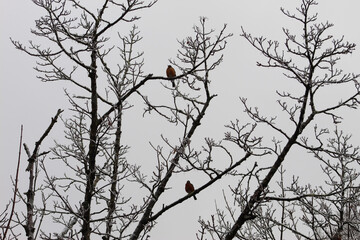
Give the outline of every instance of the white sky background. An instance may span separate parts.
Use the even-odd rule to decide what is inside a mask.
[[[254,0],[250,1],[228,0],[221,1],[209,0],[161,0],[151,9],[142,10],[139,14],[143,17],[137,24],[143,38],[137,49],[145,52],[145,72],[163,76],[169,59],[175,59],[180,40],[192,34],[192,27],[199,22],[199,16],[207,16],[208,26],[219,31],[224,23],[228,24],[227,32],[235,34],[229,41],[222,64],[210,77],[212,81],[212,91],[219,95],[213,102],[195,139],[199,139],[201,144],[204,137],[222,138],[225,130],[224,125],[236,118],[245,118],[238,96],[247,97],[250,103],[269,113],[279,112],[274,89],[281,89],[283,76],[280,71],[258,68],[255,63],[264,59],[243,39],[239,36],[241,27],[256,36],[263,36],[283,42],[282,26],[298,32],[302,26],[285,17],[280,11],[280,6],[293,12],[300,4],[301,0]],[[64,95],[62,83],[44,83],[36,78],[37,73],[33,69],[36,60],[15,49],[11,43],[9,37],[24,43],[33,38],[29,29],[34,27],[34,21],[44,13],[29,0],[2,0],[0,4],[0,62],[0,109],[1,113],[0,128],[0,211],[10,197],[11,187],[10,174],[14,175],[17,161],[20,124],[24,125],[24,140],[31,149],[50,122],[50,118],[55,115],[58,108],[67,109],[69,105]],[[198,215],[207,219],[214,211],[213,197],[218,185],[199,194],[196,202],[191,199],[178,208],[169,211],[159,218],[159,224],[151,236],[155,239],[195,239],[194,233],[198,227]],[[344,35],[345,39],[360,46],[360,35],[358,14],[360,2],[356,0],[339,1],[335,0],[319,0],[319,5],[312,10],[319,12],[319,19],[326,20],[335,24],[331,33],[338,37]],[[124,128],[124,135],[131,147],[129,157],[139,160],[139,164],[148,161],[156,161],[148,143],[161,144],[159,134],[171,135],[163,130],[161,123],[152,116],[146,118],[147,125],[131,126],[131,132]],[[358,125],[360,118],[359,110],[347,111],[340,128],[353,135],[353,144],[358,145],[360,137]],[[353,53],[343,58],[341,65],[345,72],[360,73],[360,48]],[[303,172],[291,170],[303,168],[307,164],[290,159],[289,168],[289,174],[297,174],[305,178],[314,174],[309,171]],[[43,144],[43,150],[52,145],[53,140],[61,138],[63,127],[60,121]],[[172,183],[172,193],[183,195],[185,180]],[[23,152],[20,184],[26,187],[27,179],[24,173],[26,166],[24,150]],[[137,117],[141,116],[140,112],[130,111],[128,117]],[[195,186],[201,184],[201,179],[191,176]],[[138,142],[143,144],[135,146],[131,145]],[[136,109],[143,109],[142,104]],[[220,191],[215,195],[221,195]]]

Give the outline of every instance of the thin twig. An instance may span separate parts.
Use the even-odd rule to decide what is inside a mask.
[[[8,223],[6,228],[5,231],[3,238],[5,240],[6,238],[7,233],[10,228],[10,226],[13,214],[14,214],[16,202],[16,196],[18,189],[18,178],[20,165],[21,153],[22,140],[23,132],[23,125],[21,125],[20,141],[18,157],[18,160],[16,172],[15,185],[14,193],[12,203],[12,207]]]

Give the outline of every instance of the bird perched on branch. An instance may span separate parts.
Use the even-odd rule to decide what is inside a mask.
[[[190,194],[195,190],[193,184],[188,180],[185,185],[185,191],[189,194]],[[197,199],[195,195],[194,194],[193,196],[196,201]]]
[[[172,78],[176,77],[176,73],[174,68],[170,65],[169,64],[166,70],[166,74],[168,78]],[[172,87],[175,87],[175,84],[174,80],[171,80],[172,84]]]
[[[341,240],[341,235],[338,231],[330,240]]]

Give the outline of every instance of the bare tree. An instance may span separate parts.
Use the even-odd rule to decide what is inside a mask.
[[[18,214],[17,223],[25,225],[27,239],[34,239],[38,236],[44,239],[91,239],[91,235],[95,234],[105,239],[144,239],[156,224],[156,220],[168,210],[180,204],[231,172],[249,157],[250,152],[238,161],[232,161],[223,169],[216,169],[208,159],[202,160],[202,155],[191,147],[191,140],[216,94],[211,93],[209,75],[224,60],[221,52],[226,46],[226,40],[232,35],[226,33],[226,25],[216,34],[214,30],[208,30],[206,18],[200,18],[200,25],[194,28],[194,35],[179,42],[180,48],[177,60],[170,61],[181,71],[175,79],[143,73],[143,53],[135,50],[142,38],[137,27],[133,25],[128,34],[118,33],[121,45],[116,48],[110,29],[116,29],[119,24],[133,22],[140,18],[135,13],[139,10],[152,7],[157,1],[148,2],[133,0],[122,3],[106,0],[94,7],[87,7],[78,1],[54,1],[34,0],[35,4],[45,10],[45,15],[36,21],[36,29],[31,32],[45,41],[49,46],[45,47],[31,41],[29,48],[13,39],[15,47],[38,59],[36,70],[39,74],[38,78],[45,82],[64,81],[78,88],[72,92],[64,90],[71,105],[72,117],[62,119],[65,127],[64,143],[57,140],[50,159],[40,158],[36,147],[33,154],[28,153],[31,173],[35,174],[30,178],[32,189],[25,219]],[[149,180],[141,171],[141,165],[129,162],[126,154],[129,148],[122,139],[124,128],[123,113],[138,102],[129,99],[133,96],[140,96],[146,106],[144,114],[154,112],[171,124],[177,125],[182,133],[177,143],[172,142],[162,135],[165,147],[154,147],[157,164]],[[193,192],[167,205],[161,205],[159,201],[163,193],[169,189],[168,182],[174,173],[198,171],[208,176],[209,180]],[[146,84],[155,84],[157,81],[162,83],[157,90],[169,93],[170,97],[158,103],[145,94],[142,90]],[[127,193],[133,184],[146,190],[135,195]],[[64,174],[52,173],[54,164],[59,168],[64,167]],[[107,12],[111,7],[121,12],[114,18]],[[218,145],[210,139],[206,141],[209,149]],[[42,181],[38,188],[32,181],[33,177]],[[34,163],[39,167],[33,172]],[[114,64],[118,51],[120,56]],[[32,219],[41,219],[38,223]]]
[[[211,89],[212,73],[223,60],[222,52],[232,34],[226,33],[226,25],[218,32],[209,28],[206,17],[201,17],[199,25],[194,27],[192,35],[179,42],[180,48],[176,59],[169,62],[178,69],[178,76],[170,78],[143,72],[143,52],[136,51],[142,39],[139,28],[134,25],[127,33],[119,32],[117,37],[112,34],[124,23],[134,22],[139,19],[138,11],[152,7],[157,1],[145,1],[135,0],[121,1],[105,0],[93,5],[76,0],[32,0],[35,4],[45,10],[45,15],[36,21],[36,29],[32,30],[33,34],[46,42],[46,47],[30,41],[28,47],[13,40],[15,47],[38,59],[36,69],[41,80],[46,82],[63,81],[72,87],[65,91],[71,106],[69,116],[62,118],[64,126],[64,139],[57,140],[50,152],[39,153],[37,143],[32,154],[28,151],[30,176],[30,186],[27,199],[18,191],[19,196],[27,206],[27,213],[15,212],[16,218],[13,223],[24,226],[28,239],[90,239],[94,236],[105,240],[116,239],[148,239],[158,219],[169,210],[182,204],[227,175],[238,181],[230,187],[233,200],[224,190],[225,210],[217,206],[217,212],[207,221],[201,219],[201,229],[197,235],[197,239],[204,239],[207,233],[214,239],[276,239],[275,228],[280,228],[280,236],[284,239],[284,232],[290,230],[298,238],[311,239],[298,229],[296,224],[287,224],[288,219],[296,221],[291,214],[292,208],[286,202],[298,202],[297,208],[304,209],[304,216],[314,216],[313,212],[325,197],[338,211],[342,221],[337,221],[338,225],[333,226],[337,218],[327,219],[327,226],[311,226],[315,237],[333,237],[343,233],[346,227],[349,233],[356,232],[356,227],[345,221],[358,218],[346,203],[350,198],[344,196],[354,189],[345,180],[333,187],[342,191],[319,193],[309,188],[298,194],[302,187],[292,189],[293,196],[289,199],[284,181],[280,180],[280,195],[269,187],[277,172],[283,177],[285,171],[281,167],[291,149],[295,146],[314,154],[327,166],[337,172],[346,168],[346,160],[341,148],[332,149],[324,147],[323,137],[329,133],[326,125],[316,121],[318,116],[331,119],[335,125],[341,120],[339,111],[344,108],[357,108],[359,89],[357,81],[358,75],[343,73],[335,67],[341,56],[354,52],[355,45],[325,34],[333,25],[329,23],[317,24],[317,15],[310,15],[310,9],[317,3],[312,0],[303,0],[297,14],[292,14],[282,9],[283,13],[291,19],[302,23],[302,33],[300,39],[284,28],[286,39],[283,51],[278,41],[268,41],[262,37],[253,37],[243,30],[241,35],[257,50],[266,57],[265,63],[257,63],[261,67],[282,69],[289,81],[293,81],[295,86],[291,91],[278,92],[280,109],[287,114],[291,126],[277,122],[276,117],[263,117],[258,108],[250,107],[245,98],[241,98],[245,111],[253,122],[247,124],[237,120],[227,125],[228,130],[223,141],[205,138],[205,145],[200,149],[192,141],[202,123],[206,113],[216,95]],[[142,121],[145,125],[150,113],[178,129],[178,136],[161,135],[163,142],[160,146],[150,143],[154,151],[155,165],[150,176],[143,172],[141,164],[128,158],[129,147],[122,133],[130,131],[123,114],[133,106],[145,103]],[[170,190],[169,180],[178,174],[194,172],[205,177],[205,181],[193,191],[169,203],[164,202],[164,194]],[[323,107],[318,104],[318,96],[330,86],[349,85],[352,94],[341,96],[338,102]],[[337,157],[345,165],[338,168],[322,159],[321,154]],[[272,204],[280,203],[280,221],[276,220],[276,212],[271,209]],[[262,127],[271,129],[270,137],[261,137]],[[151,85],[155,89],[150,93],[146,93],[146,86]],[[272,163],[261,161],[259,157],[272,159]],[[340,194],[344,202],[337,202],[336,194]],[[304,129],[311,129],[314,136],[310,136]],[[332,180],[333,172],[324,170]],[[164,93],[165,98],[158,98],[158,92]],[[315,215],[321,219],[329,215],[324,214]],[[112,15],[110,9],[118,11],[116,16]],[[64,172],[54,171],[54,166]],[[217,159],[222,159],[219,166]]]
[[[227,211],[217,210],[217,218],[207,221],[201,220],[201,232],[208,233],[215,239],[278,239],[271,230],[280,224],[268,221],[262,222],[266,218],[271,218],[274,214],[268,202],[270,194],[274,192],[270,187],[271,182],[279,171],[289,152],[295,146],[305,151],[320,152],[328,152],[321,137],[329,133],[327,119],[330,118],[330,123],[337,124],[342,120],[340,109],[352,109],[358,107],[359,85],[357,81],[359,75],[347,74],[336,68],[341,56],[352,53],[355,48],[355,44],[345,42],[344,38],[336,39],[326,34],[333,25],[329,23],[317,23],[317,15],[310,12],[317,3],[313,0],[302,0],[301,6],[297,10],[295,15],[281,8],[283,14],[302,25],[300,38],[287,29],[283,29],[286,39],[283,46],[277,41],[268,40],[264,37],[254,37],[242,29],[242,36],[258,51],[266,58],[265,62],[257,62],[258,67],[279,69],[283,71],[286,78],[294,83],[293,88],[288,91],[277,91],[279,98],[278,103],[281,110],[288,115],[288,123],[279,119],[275,116],[267,117],[262,115],[258,107],[250,107],[246,98],[241,98],[246,113],[261,132],[266,127],[273,133],[269,139],[262,138],[262,145],[250,150],[252,152],[261,150],[272,153],[271,165],[260,162],[252,168],[251,174],[245,173],[241,176],[238,184],[231,187],[235,206],[231,206],[225,194]],[[337,102],[333,99],[325,105],[319,101],[326,91],[331,91],[332,86],[348,86],[347,91],[334,97],[338,97]],[[234,143],[244,150],[244,146],[240,144],[241,140],[238,129],[242,126],[239,121],[230,126],[231,132],[227,134],[225,139]],[[299,238],[311,239],[304,235],[298,234]],[[329,238],[333,230],[326,232]],[[229,215],[231,219],[226,218],[226,211]],[[312,136],[308,133],[312,127]],[[284,210],[286,206],[279,206]],[[280,197],[284,194],[283,189]],[[321,118],[321,122],[316,120]]]

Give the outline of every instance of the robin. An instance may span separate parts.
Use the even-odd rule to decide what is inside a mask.
[[[188,180],[185,185],[185,191],[189,194],[190,194],[194,191],[194,187],[192,183]],[[193,196],[196,201],[197,199],[195,195],[194,194]]]
[[[336,233],[331,239],[332,240],[341,240],[341,236],[340,233]]]
[[[166,70],[166,74],[168,78],[172,78],[176,77],[176,73],[174,68],[170,65],[169,64]],[[174,80],[171,80],[172,84],[172,87],[175,87],[175,84]]]

